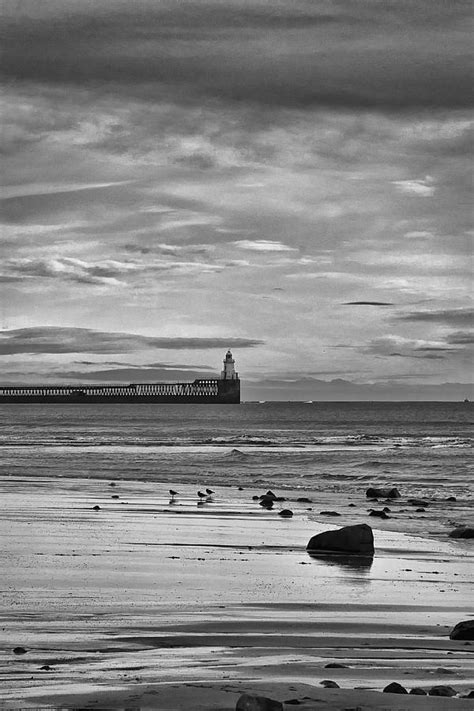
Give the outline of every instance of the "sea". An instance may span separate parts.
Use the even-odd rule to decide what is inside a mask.
[[[474,480],[471,453],[473,441],[473,404],[466,402],[251,402],[238,405],[76,404],[72,405],[14,404],[0,406],[0,473],[4,478],[56,477],[163,482],[176,487],[180,484],[277,488],[307,491],[351,491],[386,484],[402,487],[406,495],[472,497]]]

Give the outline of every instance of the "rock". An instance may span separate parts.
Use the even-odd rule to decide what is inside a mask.
[[[116,483],[115,482],[111,482],[110,481],[109,486],[114,487],[116,486]]]
[[[408,694],[408,692],[403,686],[396,682],[392,682],[383,689],[383,692],[386,693],[405,694]]]
[[[390,518],[384,510],[377,510],[371,509],[369,515],[369,516],[382,518],[383,519],[388,519]]]
[[[112,495],[111,498],[114,499],[118,499],[120,498],[119,495]]]
[[[455,496],[450,496],[448,497],[447,497],[446,501],[451,502],[456,502],[457,500]]]
[[[97,505],[96,504],[93,508],[92,506],[92,510],[99,511],[97,510],[101,510],[101,507]]]
[[[17,655],[27,654],[27,650],[24,648],[19,646],[13,649],[13,653]]]
[[[52,668],[51,666],[46,664],[46,665],[41,666],[40,669],[40,670],[44,670],[48,671],[52,670]]]
[[[409,691],[409,694],[414,695],[427,695],[427,693],[424,689],[417,687],[413,688]]]
[[[320,515],[333,516],[340,516],[341,514],[335,511],[322,511],[321,510]]]
[[[348,507],[356,507],[356,504],[352,503],[350,503],[349,502]]]
[[[474,620],[468,620],[466,621],[462,621],[455,625],[455,627],[451,631],[449,636],[451,640],[474,640]]]
[[[423,507],[418,507],[420,508],[415,509],[415,512],[424,512],[427,510]]]
[[[469,526],[465,525],[456,528],[449,533],[449,537],[454,538],[460,538],[469,539],[474,538],[474,527]]]
[[[474,698],[474,690],[471,690],[471,691],[459,698]]]
[[[296,499],[297,502],[304,503],[312,503],[312,499],[305,497],[300,497]]]
[[[374,541],[371,527],[366,524],[356,524],[358,525],[347,526],[337,530],[326,531],[312,537],[308,543],[307,548],[308,551],[321,552],[342,553],[352,555],[373,556],[374,552]]]
[[[451,697],[456,695],[457,693],[452,687],[443,685],[438,685],[433,687],[429,690],[428,695],[432,696],[445,697]]]
[[[253,497],[252,495],[252,500],[257,501],[258,501],[260,497],[258,495],[254,495]]]
[[[435,670],[436,675],[437,674],[446,674],[450,675],[451,674],[455,674],[455,671],[442,667],[440,667]]]
[[[282,517],[284,517],[289,518],[293,516],[293,512],[292,511],[288,509],[283,509],[285,510],[280,511],[278,515]]]
[[[243,491],[245,489],[241,486],[239,486],[238,489],[239,491]]]
[[[366,492],[366,497],[369,498],[377,498],[377,497],[390,499],[399,498],[402,496],[396,487],[388,488],[380,488],[370,487]]]
[[[324,668],[349,668],[347,665],[339,663],[327,663]]]
[[[289,699],[291,700],[286,700],[285,699],[284,704],[289,705],[301,705],[302,702],[300,700],[296,699]]]
[[[340,687],[335,681],[329,680],[324,680],[319,683],[326,688],[340,688]]]
[[[283,706],[279,701],[273,700],[267,697],[257,696],[247,694],[243,694],[238,700],[236,706],[236,711],[283,711]]]
[[[385,506],[382,510],[386,513],[390,513],[391,511],[391,509],[390,508],[386,506],[386,508]]]
[[[262,497],[260,501],[259,500],[259,505],[265,508],[270,509],[273,507],[274,503],[274,499],[270,497]]]
[[[413,499],[408,499],[408,503],[414,506],[420,506],[424,507],[429,505],[428,504],[425,500],[421,499],[411,498]]]
[[[275,499],[276,498],[277,498],[275,494],[270,490],[268,490],[264,496],[271,497]]]

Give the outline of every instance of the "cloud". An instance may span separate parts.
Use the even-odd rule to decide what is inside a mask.
[[[460,107],[472,105],[472,88],[469,65],[470,37],[467,28],[471,14],[468,3],[420,0],[404,3],[373,4],[370,0],[316,3],[306,1],[298,3],[233,0],[223,3],[216,0],[183,0],[178,4],[136,0],[132,5],[122,0],[104,0],[100,3],[78,3],[71,13],[68,0],[51,3],[23,0],[20,11],[10,4],[4,24],[3,72],[10,80],[76,84],[107,83],[111,91],[114,85],[126,86],[129,93],[142,92],[155,101],[157,87],[180,96],[183,102],[194,96],[225,97],[228,101],[291,106],[371,107],[377,109]]]
[[[474,310],[471,308],[460,308],[458,309],[444,309],[429,311],[416,311],[394,317],[399,321],[428,323],[443,324],[457,326],[472,325],[474,320]]]
[[[266,252],[286,252],[297,251],[296,249],[280,242],[260,239],[262,240],[241,240],[233,242],[234,246],[246,250]]]
[[[448,346],[443,342],[439,342],[410,339],[399,336],[386,336],[374,339],[367,346],[362,349],[365,353],[382,357],[397,357],[433,360],[443,359],[451,352],[457,350]]]
[[[395,305],[391,302],[369,301],[353,301],[351,302],[346,302],[342,305],[359,306],[381,306],[383,307],[387,306],[391,306]]]
[[[449,334],[446,338],[446,343],[454,345],[469,345],[474,344],[474,332],[468,332],[459,331]]]
[[[261,340],[234,337],[228,338],[182,338],[150,337],[137,334],[106,332],[83,328],[53,327],[46,327],[14,329],[0,332],[0,355],[25,354],[82,353],[94,353],[99,354],[136,352],[141,350],[164,349],[184,350],[193,349],[236,348],[250,348],[263,344]]]
[[[423,197],[429,197],[433,196],[435,192],[435,188],[433,184],[433,180],[429,175],[425,179],[411,180],[405,180],[393,181],[393,184],[402,192],[417,195]]]

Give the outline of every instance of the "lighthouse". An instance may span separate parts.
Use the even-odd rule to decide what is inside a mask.
[[[232,356],[230,349],[229,349],[226,354],[225,358],[223,362],[224,368],[221,372],[221,380],[238,380],[238,374],[235,370],[235,361]]]

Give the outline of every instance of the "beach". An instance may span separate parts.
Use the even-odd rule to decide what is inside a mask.
[[[259,693],[281,701],[299,701],[302,708],[472,709],[472,699],[458,698],[474,688],[474,645],[448,638],[454,624],[472,616],[472,541],[448,538],[449,519],[466,520],[467,502],[439,503],[440,516],[431,513],[424,537],[420,535],[420,517],[402,496],[391,507],[403,512],[388,520],[370,519],[364,490],[341,499],[340,493],[305,492],[311,502],[298,502],[301,490],[284,489],[285,502],[277,502],[272,510],[264,510],[252,497],[266,492],[257,487],[220,486],[200,504],[193,485],[183,484],[179,495],[170,500],[167,483],[121,480],[40,477],[22,478],[12,475],[1,478],[3,566],[1,679],[1,708],[38,708],[233,709],[241,693]],[[322,531],[362,522],[374,526],[375,559],[310,557],[305,548],[310,537]],[[409,688],[448,685],[456,689],[457,699],[379,693],[392,680]],[[277,515],[285,507],[295,512],[289,520]],[[338,518],[319,514],[326,508],[339,511]],[[335,681],[341,688],[323,688],[322,681]],[[341,668],[325,668],[330,663],[343,664]],[[21,646],[25,654],[12,653]]]

